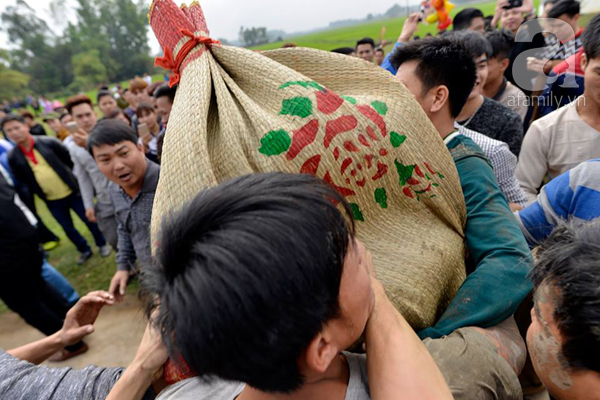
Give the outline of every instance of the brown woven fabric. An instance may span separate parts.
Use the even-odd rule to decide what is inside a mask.
[[[199,4],[179,8],[170,0],[156,0],[150,8],[150,23],[165,52],[162,64],[176,70],[172,77],[179,83],[164,142],[160,180],[153,209],[152,228],[154,238],[163,218],[172,210],[176,210],[201,190],[234,177],[255,172],[278,171],[315,174],[332,184],[352,204],[359,237],[373,253],[377,273],[395,304],[415,329],[431,326],[448,304],[465,278],[463,229],[466,213],[459,179],[451,156],[431,123],[405,87],[385,70],[356,58],[306,48],[292,48],[261,53],[212,43]]]

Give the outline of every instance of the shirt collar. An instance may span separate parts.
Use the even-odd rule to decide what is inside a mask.
[[[35,141],[33,137],[34,136],[30,136],[30,140],[31,146],[29,150],[28,150],[24,147],[20,145],[18,145],[18,146],[20,150],[26,158],[33,162],[34,164],[38,164],[34,153],[35,147],[34,149]]]

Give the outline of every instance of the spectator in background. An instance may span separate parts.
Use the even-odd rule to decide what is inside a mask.
[[[585,82],[584,94],[571,103],[533,122],[528,131],[523,144],[522,155],[519,160],[516,173],[522,187],[531,202],[535,201],[543,180],[548,176],[552,179],[575,167],[582,162],[595,158],[600,158],[600,14],[591,20],[582,37],[584,52],[581,58]]]
[[[46,123],[55,134],[55,135],[59,140],[64,141],[69,135],[68,131],[61,123],[59,119],[59,114],[55,112],[51,112],[44,114],[43,119],[44,123]]]
[[[162,123],[162,128],[158,135],[157,144],[157,156],[159,163],[162,155],[162,148],[167,127],[176,92],[178,86],[169,87],[169,84],[165,83],[155,91],[154,96],[156,99],[157,107],[157,111]]]
[[[118,108],[117,102],[111,92],[107,90],[102,90],[97,92],[97,103],[98,107],[102,113],[103,116],[102,119],[107,118],[112,112]]]
[[[35,136],[45,136],[46,134],[45,130],[44,129],[41,124],[37,123],[34,118],[33,114],[28,111],[23,111],[21,115],[30,129],[30,133]]]
[[[463,43],[470,52],[477,67],[477,80],[466,104],[457,118],[458,124],[496,140],[507,143],[512,153],[518,157],[523,137],[523,124],[520,117],[512,110],[496,101],[483,96],[483,88],[488,78],[488,59],[492,52],[491,45],[483,35],[472,31],[452,31],[444,35],[452,40]]]
[[[2,127],[6,134],[17,146],[9,152],[8,160],[10,168],[16,179],[28,188],[29,192],[37,195],[45,201],[51,213],[80,252],[80,256],[77,263],[81,265],[87,261],[92,255],[92,251],[86,240],[81,235],[74,226],[71,214],[71,209],[85,223],[92,234],[99,249],[103,252],[106,242],[97,225],[86,218],[84,205],[80,196],[78,184],[72,171],[73,165],[67,149],[56,138],[42,137],[33,137],[29,132],[29,127],[22,118],[16,115],[9,115],[2,120]]]
[[[566,172],[550,182],[541,189],[536,201],[523,210],[517,212],[516,215],[522,230],[530,246],[534,247],[540,245],[551,233],[556,227],[569,221],[576,220],[582,221],[600,218],[600,158],[581,163],[571,170]]]
[[[584,50],[582,47],[579,52],[565,60],[553,68],[548,78],[546,87],[537,100],[537,104],[539,108],[539,116],[543,117],[560,108],[570,103],[575,99],[583,94],[585,90],[585,83],[581,60]]]
[[[127,102],[127,106],[124,110],[125,114],[131,119],[135,116],[135,114],[137,103],[136,96],[127,88],[123,90],[123,99]]]
[[[397,70],[390,61],[392,56],[397,49],[407,43],[411,41],[415,32],[417,31],[419,22],[422,17],[421,12],[415,12],[410,15],[405,21],[403,25],[402,30],[398,38],[393,50],[386,56],[381,66],[381,67],[385,69],[396,76]]]
[[[129,117],[122,109],[118,108],[119,109],[114,110],[108,115],[106,119],[115,119],[120,120],[127,124],[127,125],[131,126],[131,120]]]
[[[71,115],[67,112],[66,111],[60,115],[59,120],[63,127],[67,128],[66,127],[68,123],[73,121],[73,119]]]
[[[152,259],[150,239],[150,224],[155,193],[158,182],[160,170],[159,166],[145,157],[142,145],[138,143],[138,139],[133,128],[118,120],[106,120],[97,124],[88,139],[87,149],[96,161],[101,172],[109,179],[117,185],[110,193],[114,206],[117,211],[118,235],[118,252],[116,258],[117,270],[111,281],[109,290],[119,301],[124,296],[127,283],[136,270],[136,259],[140,262],[141,268],[145,268],[152,263]]]
[[[385,57],[385,52],[383,48],[381,47],[377,47],[375,50],[375,57],[374,55],[375,63],[379,66],[381,66]]]
[[[582,45],[581,35],[583,30],[579,25],[579,21],[580,3],[576,0],[560,0],[555,3],[548,12],[548,25],[546,28],[552,33],[545,36],[545,48],[540,59],[529,59],[527,63],[527,68],[532,71],[539,73],[549,74],[552,69],[566,59],[574,55],[581,49]]]
[[[74,144],[68,147],[71,158],[75,164],[74,172],[79,185],[87,219],[91,222],[97,223],[104,236],[113,249],[117,251],[117,225],[115,217],[115,211],[110,194],[113,185],[100,171],[93,158],[87,150],[87,142],[88,136],[97,123],[97,118],[90,98],[82,94],[69,98],[66,103],[66,108],[73,117],[78,126],[78,131],[72,133]],[[110,253],[110,248],[106,246],[100,249],[101,257],[107,257]],[[96,203],[93,202],[96,197]]]
[[[482,12],[478,9],[472,8],[466,8],[458,13],[453,20],[453,30],[457,31],[462,30],[470,30],[478,32],[483,34],[485,30],[485,25],[484,16]]]
[[[354,48],[346,47],[340,47],[342,48],[337,48],[333,50],[330,51],[332,52],[342,54],[350,56],[356,56],[356,52]]]
[[[149,102],[149,97],[150,97],[146,91],[149,85],[146,81],[141,78],[137,77],[130,81],[129,90],[135,97],[135,101],[136,105],[141,102]]]
[[[510,62],[508,67],[504,73],[509,82],[521,89],[527,96],[531,96],[534,86],[533,82],[538,78],[538,73],[527,69],[527,56],[519,57],[522,53],[536,49],[539,57],[543,51],[545,44],[544,38],[542,34],[535,34],[542,31],[536,18],[524,24],[525,18],[523,11],[520,7],[513,7],[508,1],[502,0],[498,0],[495,15],[491,27],[495,30],[499,21],[501,29],[509,30],[516,37],[509,56]],[[517,71],[517,76],[513,75]]]
[[[525,94],[517,87],[507,80],[505,76],[505,71],[509,67],[510,61],[509,56],[510,50],[514,43],[514,37],[510,31],[504,30],[497,30],[485,33],[485,35],[491,46],[492,51],[488,63],[488,77],[483,88],[483,94],[487,97],[497,101],[517,113],[523,122],[525,119],[528,109],[529,101]]]
[[[455,120],[469,97],[477,78],[475,65],[470,42],[459,40],[446,35],[441,37],[409,43],[397,49],[392,56],[392,62],[398,70],[397,77],[415,97],[435,127],[453,158],[457,169],[467,209],[467,218],[464,232],[468,254],[466,265],[470,273],[445,312],[434,326],[418,333],[420,337],[438,338],[466,325],[490,326],[511,316],[531,289],[526,277],[532,262],[529,250],[505,197],[500,190],[492,168],[482,150],[469,138],[462,135],[455,127]],[[502,235],[490,235],[490,226]],[[481,37],[480,33],[468,32]]]
[[[141,142],[143,145],[146,156],[152,161],[157,162],[157,142],[158,136],[162,130],[162,125],[158,121],[159,119],[152,104],[148,103],[138,103],[137,114],[139,123],[137,132]],[[145,126],[143,130],[140,127]]]
[[[356,52],[358,57],[364,60],[372,63],[375,55],[375,43],[373,39],[368,37],[362,39],[357,42],[356,47]]]
[[[600,325],[600,275],[597,270],[600,263],[600,220],[567,224],[556,229],[548,239],[539,249],[536,256],[537,262],[530,276],[534,289],[534,306],[531,312],[532,322],[527,333],[527,341],[532,362],[538,376],[548,390],[551,398],[558,400],[596,400],[600,391],[600,339],[600,333],[598,329]]]

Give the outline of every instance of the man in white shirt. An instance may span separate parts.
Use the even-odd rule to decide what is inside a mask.
[[[583,40],[585,52],[582,56],[582,68],[584,72],[585,86],[584,94],[569,105],[557,110],[534,122],[529,129],[524,140],[516,172],[517,177],[530,202],[535,201],[540,187],[547,175],[552,179],[573,168],[582,162],[591,159],[600,157],[600,15],[596,15],[590,22],[583,35]]]

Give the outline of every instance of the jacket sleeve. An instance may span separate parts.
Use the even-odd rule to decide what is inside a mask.
[[[467,221],[465,229],[466,243],[470,259],[476,267],[474,272],[469,275],[445,312],[435,326],[418,333],[421,338],[437,338],[449,334],[457,329],[469,326],[488,327],[496,325],[514,314],[518,306],[531,290],[531,285],[527,277],[532,265],[531,254],[517,222],[499,188],[491,167],[480,157],[466,157],[456,162],[467,208]]]
[[[135,263],[137,258],[135,251],[129,232],[125,228],[119,220],[118,223],[117,229],[118,243],[118,251],[116,257],[117,271],[130,271]]]
[[[521,151],[521,155],[518,162],[516,170],[516,175],[521,187],[527,196],[529,203],[534,202],[537,197],[538,191],[548,170],[547,155],[547,149],[542,137],[542,133],[538,124],[534,122],[529,129],[525,137]]]
[[[49,139],[48,143],[54,152],[60,160],[63,163],[71,169],[73,169],[74,165],[69,153],[68,149],[57,139],[53,138],[47,138]]]
[[[94,208],[94,188],[93,183],[90,177],[84,164],[83,164],[75,157],[73,157],[74,163],[73,173],[77,179],[84,206],[86,210],[89,209]]]

